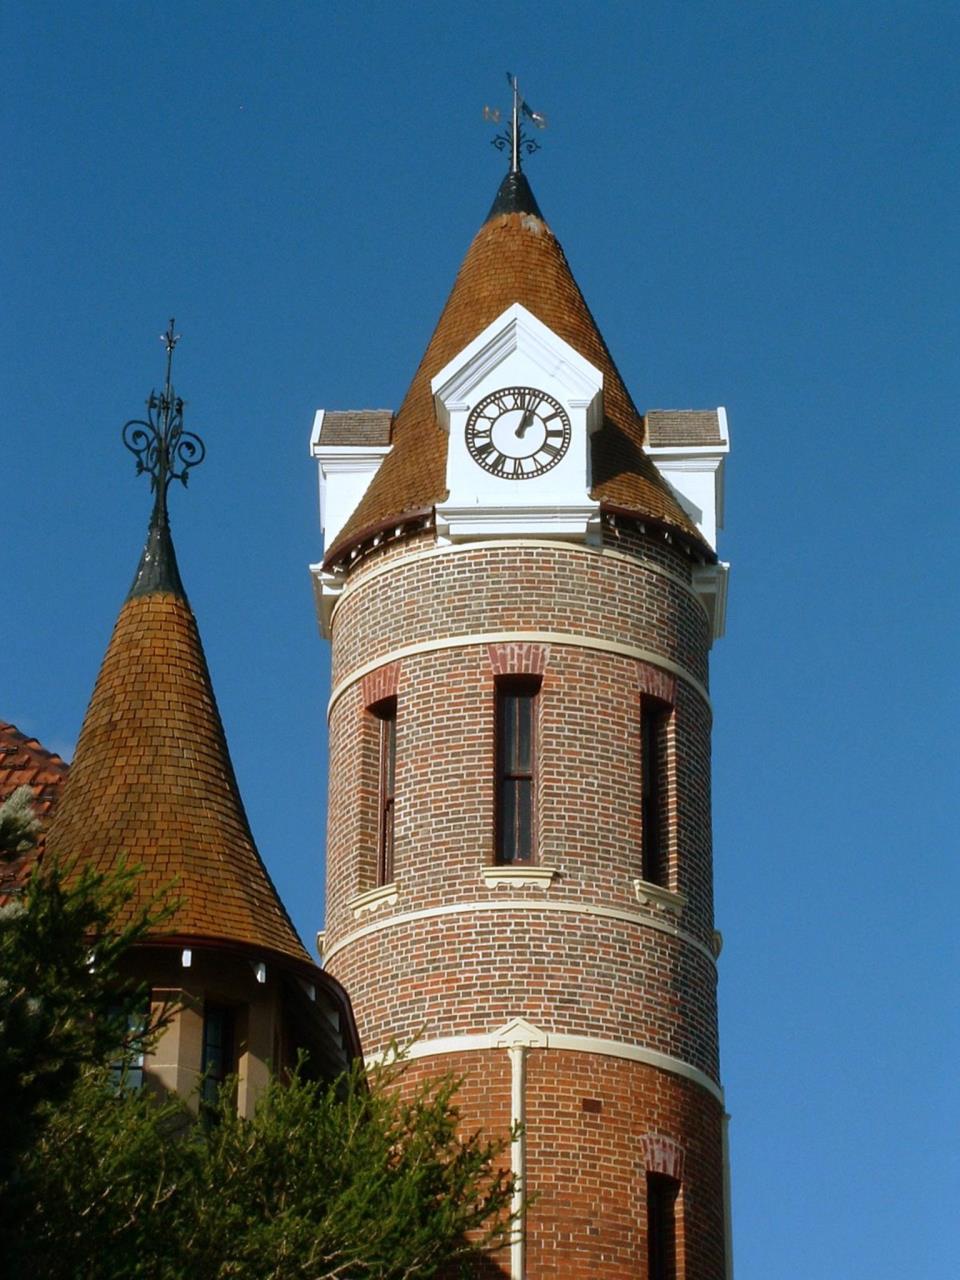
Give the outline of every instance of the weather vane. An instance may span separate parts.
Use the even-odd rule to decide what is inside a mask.
[[[151,478],[151,490],[156,493],[158,504],[165,504],[167,490],[171,480],[178,480],[186,487],[189,469],[204,461],[206,449],[200,437],[183,429],[183,400],[175,395],[171,380],[173,352],[181,336],[174,332],[176,322],[171,318],[168,329],[161,337],[167,353],[165,384],[161,394],[152,391],[146,404],[148,420],[129,420],[122,429],[123,443],[137,458],[136,471],[137,475],[147,472]]]
[[[523,118],[525,117],[539,130],[547,127],[546,117],[541,113],[534,111],[520,95],[517,77],[507,71],[507,79],[512,91],[512,108],[510,125],[492,139],[492,144],[500,151],[510,150],[511,160],[510,173],[519,173],[521,168],[521,154],[531,155],[540,148],[540,143],[523,131]],[[484,106],[484,120],[499,124],[501,119],[500,109]]]

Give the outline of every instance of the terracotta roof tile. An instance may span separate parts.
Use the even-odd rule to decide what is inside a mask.
[[[543,219],[526,211],[492,215],[473,240],[424,356],[394,421],[393,447],[327,555],[327,563],[336,561],[365,531],[395,517],[425,510],[445,497],[447,435],[437,423],[429,381],[441,368],[514,302],[522,304],[604,373],[605,422],[593,437],[594,497],[613,507],[663,522],[686,535],[710,556],[714,555],[643,451],[644,425],[572,274],[560,245]]]
[[[47,818],[52,812],[70,767],[58,754],[45,750],[36,738],[29,738],[10,723],[0,721],[0,802],[5,801],[20,785],[30,785],[34,792],[34,808],[40,818]]]
[[[61,858],[77,858],[104,871],[123,858],[144,868],[137,891],[144,898],[175,881],[174,896],[181,900],[162,933],[197,940],[229,940],[310,962],[258,854],[241,802],[195,619],[185,597],[173,592],[132,595],[121,609],[86,715],[67,784],[47,835],[47,849]]]
[[[34,795],[34,809],[41,821],[48,821],[57,803],[70,767],[58,754],[48,751],[34,738],[29,738],[8,722],[0,721],[0,804],[22,785],[30,786]],[[41,830],[38,845],[25,854],[0,862],[0,904],[11,893],[21,887],[43,851],[44,834]]]

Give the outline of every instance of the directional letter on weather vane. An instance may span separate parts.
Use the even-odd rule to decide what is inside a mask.
[[[544,129],[547,125],[546,117],[541,113],[534,111],[520,95],[517,78],[507,71],[507,79],[512,91],[512,105],[510,126],[499,133],[492,139],[492,145],[502,151],[509,148],[511,156],[511,172],[518,173],[521,167],[520,160],[521,154],[531,155],[540,148],[540,143],[524,133],[522,120],[524,116],[538,129]],[[485,106],[483,112],[483,120],[499,124],[501,119],[500,109]]]

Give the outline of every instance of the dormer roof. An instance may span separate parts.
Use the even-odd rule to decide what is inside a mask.
[[[644,425],[570,269],[561,246],[543,218],[524,174],[511,173],[504,179],[488,217],[472,242],[423,358],[392,425],[391,450],[326,554],[325,563],[332,566],[370,531],[392,520],[423,513],[446,498],[447,435],[437,420],[430,380],[513,303],[519,303],[603,373],[604,422],[592,436],[593,498],[621,512],[660,523],[680,535],[710,560],[714,554],[644,451]]]

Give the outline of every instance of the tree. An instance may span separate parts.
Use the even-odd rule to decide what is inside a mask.
[[[128,924],[118,927],[113,922],[119,909],[133,897],[134,872],[123,867],[105,876],[86,869],[67,870],[49,860],[35,869],[24,887],[0,908],[0,1134],[0,1192],[15,1167],[17,1158],[36,1138],[51,1109],[65,1100],[85,1069],[102,1064],[120,1051],[138,1052],[157,1026],[144,1023],[145,990],[122,977],[121,964],[125,951],[162,917],[163,911],[140,910]],[[0,808],[0,857],[19,856],[36,843],[39,825],[32,811],[29,788],[19,788]]]
[[[112,922],[132,897],[135,873],[121,869],[108,877],[46,864],[0,913],[0,1252],[5,1275],[42,1275],[47,1280],[389,1280],[434,1276],[508,1240],[514,1179],[503,1167],[508,1141],[461,1134],[452,1076],[414,1084],[403,1079],[410,1066],[400,1059],[366,1073],[360,1064],[332,1085],[310,1080],[307,1072],[271,1079],[249,1121],[237,1115],[229,1082],[221,1092],[219,1105],[197,1120],[184,1099],[119,1087],[111,1063],[130,1061],[157,1027],[128,1030],[147,994],[123,980],[123,957],[158,918],[144,911],[124,927]],[[13,851],[36,839],[36,823],[20,799],[12,816],[0,809],[0,834]]]
[[[508,1240],[513,1179],[501,1166],[506,1143],[458,1134],[459,1115],[453,1101],[458,1081],[450,1077],[421,1083],[406,1096],[400,1088],[403,1062],[364,1075],[359,1066],[332,1086],[301,1077],[270,1081],[250,1121],[238,1117],[227,1087],[211,1120],[192,1124],[182,1099],[155,1102],[145,1091],[117,1092],[103,1073],[87,1073],[24,1162],[16,1196],[0,1222],[0,1245],[15,1274],[43,1275],[48,1280],[178,1280],[193,1275],[216,1280],[388,1280],[432,1276]]]

